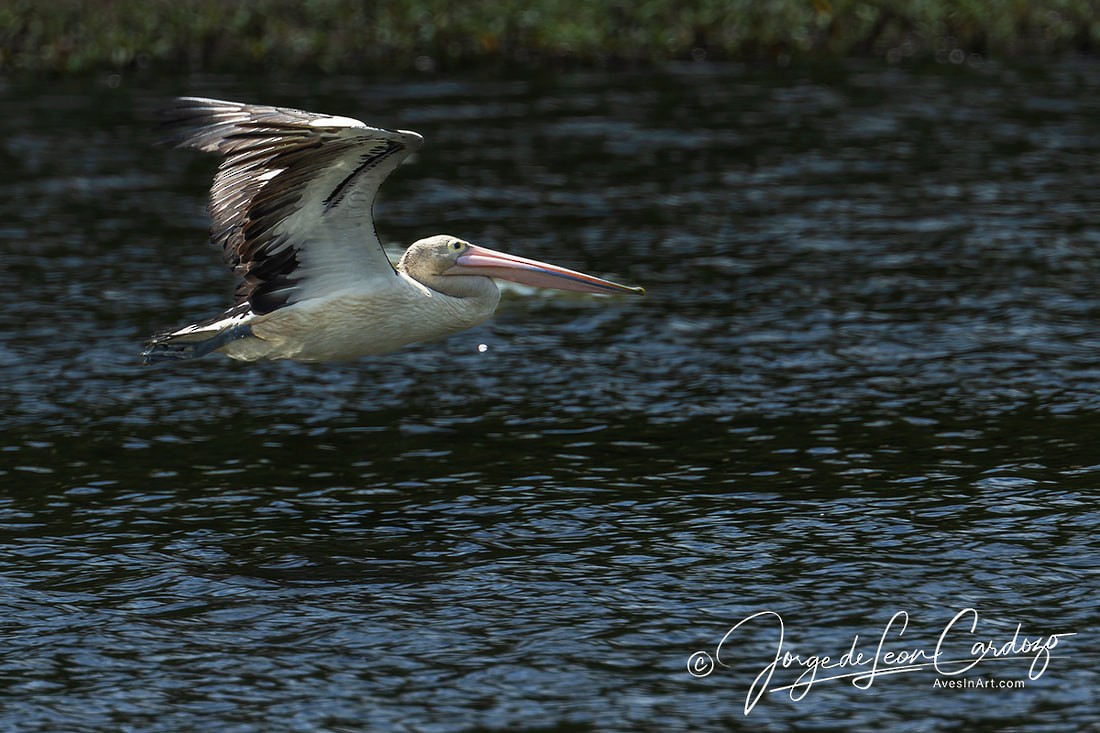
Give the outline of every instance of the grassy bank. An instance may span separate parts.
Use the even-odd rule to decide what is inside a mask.
[[[525,3],[510,0],[311,0],[0,0],[0,71],[76,73],[137,68],[219,71],[299,68],[332,72],[447,68],[478,65],[616,65],[691,59],[769,61],[810,58],[880,57],[888,61],[931,59],[960,63],[976,54],[989,59],[1043,56],[1100,50],[1100,0],[877,0],[545,0]]]

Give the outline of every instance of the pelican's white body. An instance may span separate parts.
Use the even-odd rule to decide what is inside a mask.
[[[246,322],[254,335],[231,342],[217,350],[237,360],[250,361],[273,359],[288,359],[305,362],[344,361],[395,350],[411,343],[433,339],[482,324],[490,318],[499,300],[499,291],[494,287],[478,297],[454,297],[426,287],[404,273],[398,273],[392,280],[393,286],[368,290],[355,288],[334,292],[325,297],[301,301],[263,316],[251,316]]]

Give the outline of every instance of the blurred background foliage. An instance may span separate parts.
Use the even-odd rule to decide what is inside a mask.
[[[430,70],[474,66],[619,66],[678,60],[727,60],[781,63],[810,58],[879,57],[895,63],[908,59],[961,63],[970,58],[1026,58],[1095,51],[1100,45],[1100,0],[733,0],[461,0],[57,0],[0,0],[0,72],[34,71],[70,73],[141,68],[200,71],[306,69],[337,73],[386,69]]]

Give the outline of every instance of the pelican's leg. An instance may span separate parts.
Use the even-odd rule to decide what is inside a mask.
[[[236,340],[253,336],[252,328],[249,324],[236,325],[216,333],[209,338],[199,341],[177,339],[170,335],[161,340],[154,339],[141,354],[143,363],[147,365],[162,361],[195,359],[210,353]]]

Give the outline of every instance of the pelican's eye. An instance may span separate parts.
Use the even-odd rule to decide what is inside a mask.
[[[463,243],[456,241],[450,243],[450,249],[454,251],[459,251],[463,249]]]

